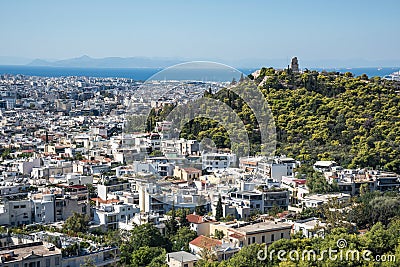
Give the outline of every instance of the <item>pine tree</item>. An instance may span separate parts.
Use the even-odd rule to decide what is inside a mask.
[[[220,194],[219,197],[216,208],[216,215],[215,217],[218,222],[223,216],[223,214],[222,199]]]

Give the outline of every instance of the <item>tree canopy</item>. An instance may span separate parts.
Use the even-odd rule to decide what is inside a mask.
[[[304,73],[295,73],[288,70],[276,70],[272,68],[262,68],[259,77],[254,79],[268,103],[275,122],[277,141],[277,154],[290,156],[307,163],[315,162],[317,160],[335,160],[345,167],[376,167],[386,170],[400,172],[400,136],[396,133],[400,131],[400,108],[399,82],[385,80],[378,77],[369,78],[365,75],[355,77],[350,73],[305,71]],[[214,94],[205,93],[205,97],[209,97],[224,103],[233,109],[246,126],[246,130],[250,143],[250,154],[260,153],[261,138],[256,117],[251,109],[239,96],[228,89],[223,89]],[[230,148],[230,141],[226,129],[212,119],[206,118],[196,118],[182,127],[181,137],[201,140],[205,137],[211,138],[218,148]],[[165,111],[157,110],[147,119],[152,122],[164,119],[172,107],[168,106]],[[237,84],[245,91],[250,84],[246,81]]]
[[[89,225],[89,221],[90,221],[88,216],[83,214],[75,213],[73,215],[68,218],[67,219],[64,224],[63,227],[64,230],[76,233],[83,233],[87,232]]]

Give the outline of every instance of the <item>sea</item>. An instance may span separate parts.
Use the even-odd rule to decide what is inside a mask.
[[[219,73],[214,70],[191,70],[179,71],[179,76],[176,72],[172,75],[170,71],[167,76],[164,72],[162,68],[90,68],[56,67],[28,66],[22,65],[0,65],[0,75],[7,74],[46,77],[55,77],[78,76],[106,78],[123,78],[132,79],[138,81],[145,81],[152,77],[157,77],[157,79],[175,79],[179,80],[181,79],[188,80],[188,78],[195,80],[210,80],[231,81],[233,76],[236,79],[240,78],[240,73],[247,75],[257,70],[259,68],[239,68],[238,71],[230,71],[224,70],[219,72]],[[355,76],[365,74],[369,77],[379,76],[379,78],[400,70],[400,67],[389,67],[379,68],[329,68],[325,69],[321,68],[315,68],[314,70],[320,71],[324,70],[329,71],[334,71],[343,73],[350,72]]]

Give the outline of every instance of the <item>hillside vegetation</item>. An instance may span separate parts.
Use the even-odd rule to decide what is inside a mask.
[[[296,74],[289,71],[278,71],[271,69],[262,69],[260,77],[257,77],[256,82],[262,81],[265,75],[269,77],[261,89],[268,101],[275,119],[279,144],[278,153],[290,155],[305,161],[326,160],[335,160],[344,166],[351,167],[379,167],[387,170],[400,171],[400,137],[397,133],[400,129],[400,105],[399,84],[381,79],[377,77],[370,79],[365,75],[358,77],[352,77],[351,73],[330,73],[306,72],[302,74]]]
[[[343,166],[352,168],[363,167],[379,168],[390,171],[400,172],[400,96],[400,83],[384,80],[378,77],[369,78],[365,75],[353,77],[351,73],[340,74],[335,72],[326,72],[306,71],[302,73],[294,73],[289,70],[276,70],[272,68],[262,68],[258,77],[248,76],[256,83],[268,102],[275,121],[277,140],[277,149],[276,154],[290,156],[310,164],[317,160],[335,160]],[[229,89],[223,89],[215,94],[205,93],[205,97],[209,97],[223,102],[231,107],[245,124],[251,145],[251,154],[257,154],[260,150],[260,136],[256,119],[252,111],[244,101]],[[219,148],[230,147],[230,142],[226,129],[213,120],[202,118],[197,118],[184,126],[180,136],[191,139],[196,138],[200,140],[205,137],[210,137]],[[160,110],[152,113],[149,121],[156,121],[165,117],[167,112]],[[248,79],[237,83],[245,89],[249,83]]]

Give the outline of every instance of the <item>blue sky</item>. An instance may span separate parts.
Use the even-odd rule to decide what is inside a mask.
[[[400,17],[397,13],[400,9],[400,1],[361,1],[357,0],[315,1],[308,0],[300,1],[197,1],[191,0],[169,1],[23,1],[2,0],[0,4],[0,56],[61,59],[88,55],[92,57],[118,56],[123,57],[143,56],[152,57],[175,57],[187,59],[222,60],[228,61],[255,62],[267,59],[285,60],[296,55],[305,62],[314,63],[328,60],[337,64],[351,61],[362,65],[364,61],[386,62],[400,59]]]

